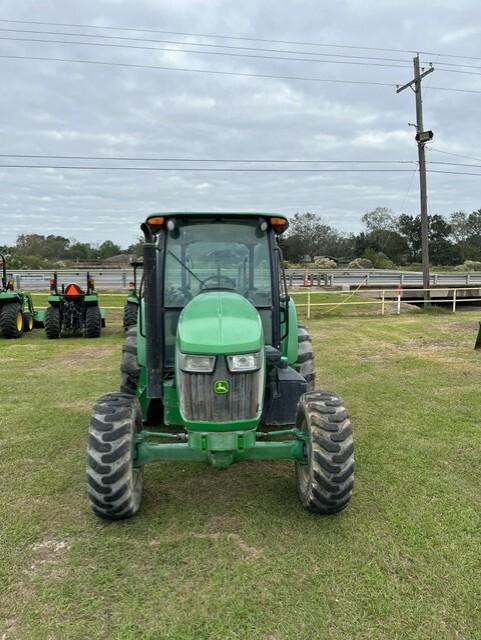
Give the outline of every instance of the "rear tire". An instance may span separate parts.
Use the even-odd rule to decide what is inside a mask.
[[[138,305],[132,302],[127,302],[124,307],[123,320],[123,324],[125,331],[131,326],[137,325]]]
[[[47,339],[56,339],[60,338],[61,332],[61,318],[60,309],[57,307],[49,306],[45,312],[44,323]]]
[[[27,311],[23,313],[23,322],[24,332],[26,333],[31,332],[34,326],[34,321],[31,313]]]
[[[21,306],[18,302],[11,302],[2,305],[0,312],[0,330],[4,338],[9,339],[16,339],[22,336],[24,329],[24,324]]]
[[[101,329],[102,321],[100,310],[97,306],[91,306],[86,308],[85,317],[85,337],[90,338],[96,338],[100,337],[101,333]]]
[[[297,330],[298,346],[298,358],[294,365],[294,369],[300,373],[305,379],[308,384],[308,391],[312,391],[315,389],[316,377],[312,339],[305,326],[299,325]]]
[[[137,388],[140,372],[140,368],[137,359],[137,328],[134,326],[127,329],[124,343],[122,347],[121,376],[120,391],[129,395],[135,395]]]
[[[91,508],[96,515],[104,519],[115,520],[129,518],[136,514],[140,506],[143,488],[143,467],[134,468],[134,452],[135,436],[142,429],[141,410],[137,398],[121,393],[111,393],[100,398],[94,406],[90,423],[87,452],[87,473],[88,497]]]
[[[302,505],[309,511],[319,514],[333,514],[343,510],[351,499],[354,481],[354,446],[352,430],[348,415],[339,396],[326,392],[311,392],[303,395],[299,403],[297,427],[306,434],[306,464],[297,462],[295,467],[298,493]]]

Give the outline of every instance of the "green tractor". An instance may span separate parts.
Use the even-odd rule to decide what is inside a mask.
[[[0,331],[3,338],[12,339],[20,338],[23,334],[32,330],[37,323],[37,317],[30,294],[20,291],[15,291],[14,283],[12,279],[8,279],[6,268],[6,258],[0,253],[0,259],[2,263],[2,271],[0,291]]]
[[[133,268],[133,281],[129,283],[129,293],[123,312],[123,326],[126,331],[130,326],[134,326],[137,322],[138,310],[140,302],[140,292],[141,284],[138,283],[138,274],[137,276],[138,269],[143,267],[143,261],[134,261],[130,264]]]
[[[50,294],[48,298],[49,305],[44,314],[43,322],[47,338],[52,339],[57,339],[65,336],[82,335],[88,338],[98,338],[101,334],[101,328],[105,326],[105,310],[100,308],[98,295],[95,289],[95,283],[88,272],[86,276],[86,290],[82,289],[77,283],[72,282],[62,286],[60,292],[58,286],[58,277],[56,271],[50,281]]]
[[[275,214],[243,213],[169,213],[151,215],[141,227],[144,235],[143,283],[136,326],[128,327],[122,354],[120,391],[104,395],[94,406],[90,424],[87,451],[87,481],[90,506],[97,516],[113,520],[132,516],[140,509],[145,465],[157,461],[207,462],[219,469],[244,460],[293,460],[299,500],[306,509],[317,514],[334,514],[346,508],[352,494],[354,469],[352,428],[341,398],[331,392],[315,390],[315,371],[311,337],[305,328],[298,325],[295,306],[287,291],[278,236],[287,229],[288,220]]]

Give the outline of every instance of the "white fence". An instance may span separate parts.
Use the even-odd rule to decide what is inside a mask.
[[[481,297],[467,295],[460,295],[460,292],[477,292],[479,296],[481,287],[458,287],[446,289],[447,294],[443,296],[443,291],[438,288],[411,288],[404,290],[400,287],[393,289],[386,289],[370,290],[361,294],[356,290],[350,292],[340,291],[329,291],[329,297],[340,297],[339,302],[313,302],[320,292],[309,288],[305,291],[295,291],[290,293],[293,297],[304,295],[308,300],[304,303],[296,303],[296,308],[306,308],[307,319],[311,319],[313,308],[327,308],[325,313],[329,313],[344,306],[352,306],[369,305],[380,308],[381,315],[385,315],[388,305],[393,306],[397,315],[401,313],[403,303],[418,305],[425,305],[427,301],[423,296],[409,298],[403,297],[407,293],[423,293],[427,291],[431,294],[431,303],[435,305],[436,303],[450,304],[453,313],[456,313],[458,302],[481,302]],[[362,300],[358,298],[351,300],[356,295],[364,297],[375,294],[379,297],[375,300]]]

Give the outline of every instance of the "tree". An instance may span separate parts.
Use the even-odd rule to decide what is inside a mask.
[[[349,253],[353,244],[353,238],[339,233],[337,230],[326,224],[318,214],[308,212],[304,213],[296,213],[291,222],[288,234],[282,242],[282,246],[286,253],[286,259],[298,261],[307,255],[311,261],[316,256],[332,256],[339,257]]]
[[[362,220],[366,226],[366,233],[362,232],[356,237],[356,255],[360,256],[367,250],[373,250],[377,253],[385,254],[387,259],[397,264],[406,262],[409,254],[409,248],[405,239],[400,234],[397,229],[398,225],[398,221],[392,210],[384,207],[378,207],[372,211],[364,214]]]
[[[467,228],[468,238],[466,239],[465,250],[465,258],[473,260],[481,260],[481,209],[472,212],[467,219]]]
[[[365,225],[368,233],[383,231],[391,232],[396,231],[397,223],[397,219],[392,210],[385,207],[378,207],[370,212],[365,213],[362,218],[362,221]]]
[[[460,259],[460,255],[459,248],[448,239],[452,232],[451,225],[440,215],[436,214],[428,217],[429,232],[428,233],[430,260],[434,265],[447,264],[457,264]],[[412,262],[421,262],[421,219],[419,215],[415,217],[404,214],[399,217],[398,227],[401,234],[405,239],[408,245],[411,255]]]
[[[421,262],[421,225],[420,216],[414,217],[403,213],[398,220],[398,228],[399,232],[404,238],[409,248],[411,261],[417,262]]]
[[[73,241],[73,242],[69,249],[68,254],[68,258],[74,260],[93,260],[97,258],[97,252],[92,247],[89,243],[85,243],[77,242]]]
[[[314,213],[307,212],[305,213],[296,213],[293,219],[291,220],[289,236],[297,236],[297,240],[304,254],[309,256],[311,260],[317,255],[321,255],[323,252],[321,248],[325,242],[327,236],[331,235],[333,231],[331,227],[323,222],[319,215]]]
[[[114,243],[110,240],[106,240],[99,246],[98,251],[99,257],[103,260],[122,253],[121,247]]]
[[[127,249],[127,253],[130,254],[136,255],[138,257],[142,257],[143,253],[144,241],[142,237],[139,237],[136,243],[130,245]]]
[[[70,244],[70,240],[62,236],[48,235],[47,237],[37,234],[22,234],[17,237],[16,248],[18,254],[24,256],[36,256],[47,259],[55,260],[59,260],[65,257],[67,253]]]
[[[451,228],[451,236],[453,237],[459,248],[462,262],[466,257],[466,253],[467,243],[470,233],[468,218],[467,214],[463,211],[457,211],[450,215],[449,221]]]

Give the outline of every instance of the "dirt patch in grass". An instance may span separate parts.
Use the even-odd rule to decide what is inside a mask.
[[[58,564],[70,548],[67,542],[63,540],[53,539],[48,539],[32,545],[32,552],[33,556],[29,568],[24,570],[24,573],[29,576],[34,576],[41,568],[48,567],[51,569],[56,569]]]
[[[86,368],[90,365],[96,364],[99,359],[103,359],[112,354],[113,349],[112,346],[104,345],[85,346],[54,357],[49,360],[49,365],[65,368],[71,370],[82,369]]]
[[[249,560],[255,559],[262,555],[262,550],[252,546],[249,546],[242,538],[239,534],[231,533],[222,533],[219,532],[215,533],[193,533],[192,537],[196,539],[207,540],[218,542],[222,542],[229,545],[233,544],[235,546],[241,551],[245,558]]]

